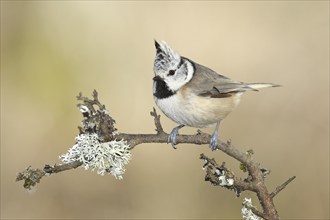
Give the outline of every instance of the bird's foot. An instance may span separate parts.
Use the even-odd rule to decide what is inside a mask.
[[[218,143],[218,139],[219,135],[218,136],[218,131],[216,131],[216,133],[215,131],[211,137],[210,142],[210,147],[212,151],[215,151],[217,148]]]
[[[182,129],[180,128],[184,127],[184,125],[180,125],[180,126],[175,127],[171,132],[168,137],[168,139],[167,143],[170,143],[175,150],[176,148],[176,137],[178,133],[179,129]]]

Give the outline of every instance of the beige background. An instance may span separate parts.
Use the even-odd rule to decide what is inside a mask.
[[[101,177],[92,172],[79,169],[44,178],[33,193],[25,191],[20,183],[14,182],[16,173],[28,166],[41,167],[45,164],[59,163],[58,157],[74,144],[74,140],[81,117],[76,105],[75,97],[80,91],[87,95],[95,88],[117,122],[118,131],[134,133],[154,133],[153,121],[148,112],[155,106],[152,96],[153,61],[155,53],[153,39],[165,39],[175,50],[188,57],[234,79],[249,82],[270,82],[282,84],[283,87],[248,93],[244,96],[241,104],[222,124],[220,134],[223,140],[231,139],[242,151],[253,148],[257,159],[273,173],[266,179],[270,190],[295,174],[298,178],[274,200],[282,219],[329,219],[329,2],[325,1],[225,2],[158,2],[26,1],[1,1],[1,217],[5,219],[15,218],[36,219],[154,218],[241,218],[240,210],[243,197],[251,197],[257,202],[252,193],[243,193],[242,197],[235,199],[233,192],[204,183],[204,174],[199,156],[202,152],[220,161],[225,161],[239,175],[238,163],[221,152],[212,152],[205,146],[182,145],[176,150],[165,144],[139,145],[133,152],[133,157],[121,182],[110,176]],[[176,125],[162,114],[163,127],[169,131]],[[185,128],[182,133],[194,133],[197,129]]]

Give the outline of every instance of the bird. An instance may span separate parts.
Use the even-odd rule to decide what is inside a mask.
[[[183,56],[176,52],[164,41],[159,41],[155,40],[156,55],[154,60],[153,95],[156,104],[166,116],[179,125],[172,130],[168,137],[168,142],[176,150],[176,138],[179,130],[185,126],[200,128],[215,126],[215,129],[211,137],[209,145],[212,151],[216,150],[218,143],[220,122],[239,104],[242,94],[248,91],[257,91],[262,88],[273,87],[277,87],[281,85],[270,83],[246,83],[234,80],[219,74],[211,69],[195,62],[190,59]]]

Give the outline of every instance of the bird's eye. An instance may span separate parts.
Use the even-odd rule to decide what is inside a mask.
[[[174,70],[170,70],[168,74],[166,75],[171,76],[172,76],[176,73],[175,72]]]

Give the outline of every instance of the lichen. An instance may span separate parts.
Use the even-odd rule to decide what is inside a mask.
[[[251,208],[253,207],[252,203],[252,199],[250,198],[244,198],[242,210],[241,208],[241,211],[243,219],[248,220],[260,220],[260,217],[259,217],[252,212]]]
[[[82,165],[86,170],[90,169],[97,172],[97,174],[103,175],[106,173],[110,173],[118,179],[122,179],[125,171],[125,165],[129,163],[131,156],[130,148],[126,140],[115,141],[117,140],[102,143],[99,139],[97,134],[94,133],[90,134],[81,134],[76,137],[76,144],[68,150],[68,152],[59,158],[65,163],[67,163],[75,161],[79,161],[83,163]]]

